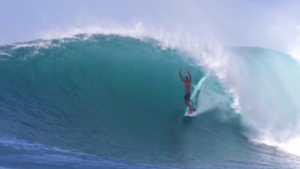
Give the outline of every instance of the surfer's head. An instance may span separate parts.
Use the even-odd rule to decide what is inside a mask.
[[[187,82],[188,82],[188,78],[189,77],[185,76],[184,81]]]

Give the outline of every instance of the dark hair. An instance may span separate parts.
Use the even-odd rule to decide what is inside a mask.
[[[188,78],[188,76],[185,76],[185,78]]]

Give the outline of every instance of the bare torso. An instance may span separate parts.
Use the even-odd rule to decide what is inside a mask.
[[[190,93],[190,89],[191,83],[189,82],[184,82],[185,90],[186,93]]]

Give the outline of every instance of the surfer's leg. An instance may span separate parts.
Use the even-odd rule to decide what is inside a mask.
[[[190,93],[186,93],[185,96],[185,103],[189,108],[189,114],[192,114],[193,113],[193,109],[191,105],[190,104]]]
[[[190,101],[189,100],[185,100],[185,104],[189,107],[189,114],[192,114],[193,113],[193,109],[191,105],[190,106]]]

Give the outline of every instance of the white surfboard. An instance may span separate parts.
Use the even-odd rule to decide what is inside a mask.
[[[190,116],[191,117],[196,116],[196,111],[193,111],[192,114],[187,114],[190,112],[186,112],[185,115],[186,116]]]
[[[191,101],[191,106],[196,110],[198,105],[197,104],[196,97],[197,95],[200,91],[201,87],[203,83],[206,79],[206,76],[205,76],[198,82],[199,83],[195,86],[190,99]],[[191,114],[189,114],[189,107],[187,107],[185,112],[185,116],[194,116],[196,115],[196,111],[192,111],[194,112]]]

